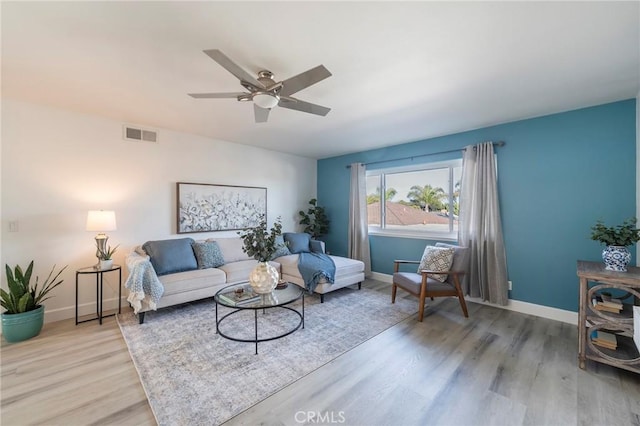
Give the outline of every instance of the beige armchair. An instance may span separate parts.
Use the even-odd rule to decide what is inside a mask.
[[[401,264],[420,264],[420,261],[400,260],[394,260],[394,269],[392,291],[392,303],[395,303],[397,288],[401,288],[419,299],[419,304],[418,321],[422,321],[424,314],[425,300],[428,296],[432,300],[436,297],[449,297],[454,296],[458,297],[460,305],[465,317],[468,317],[468,312],[461,286],[461,281],[468,268],[468,248],[455,246],[437,242],[436,247],[451,247],[455,249],[451,269],[447,272],[448,276],[444,283],[429,277],[430,274],[443,273],[433,271],[423,270],[419,273],[399,271]]]

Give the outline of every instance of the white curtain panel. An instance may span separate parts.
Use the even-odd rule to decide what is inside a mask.
[[[508,301],[508,288],[506,259],[499,207],[495,158],[492,142],[487,142],[473,146],[467,146],[464,153],[460,200],[459,245],[469,247],[470,261],[468,277],[465,281],[465,293],[473,297],[480,297],[485,301],[505,306]]]
[[[371,276],[371,271],[370,250],[368,232],[368,219],[366,199],[366,172],[365,165],[361,163],[353,163],[350,167],[351,172],[350,191],[349,218],[348,239],[349,257],[354,259],[361,260],[365,265],[365,276]]]

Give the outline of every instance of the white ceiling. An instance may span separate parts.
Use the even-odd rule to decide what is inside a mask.
[[[322,158],[438,136],[541,115],[635,97],[640,89],[640,2],[576,2],[472,2],[468,3],[402,2],[2,2],[2,96],[105,116],[128,123],[176,130],[316,158]],[[243,91],[239,81],[201,51],[218,48],[252,74],[268,68],[278,82],[323,63],[333,76],[294,95],[301,99],[333,108],[326,118],[276,107],[266,124],[254,124],[252,104],[228,99],[191,99],[186,93]]]

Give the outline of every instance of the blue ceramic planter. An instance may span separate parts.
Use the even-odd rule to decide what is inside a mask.
[[[11,342],[19,342],[37,336],[40,332],[43,326],[44,318],[44,306],[42,305],[34,310],[22,313],[14,314],[8,314],[4,313],[1,315],[2,323],[2,334],[6,341]]]
[[[603,260],[605,264],[605,269],[611,271],[626,272],[627,270],[627,266],[631,260],[631,256],[630,252],[627,247],[621,246],[607,246],[602,253]]]

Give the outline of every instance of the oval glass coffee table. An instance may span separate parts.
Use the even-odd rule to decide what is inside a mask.
[[[224,287],[214,295],[216,323],[216,333],[223,337],[234,341],[255,343],[255,353],[258,354],[258,343],[279,339],[291,334],[297,330],[304,327],[304,289],[290,282],[284,289],[275,289],[272,293],[260,295],[253,293],[251,287],[247,282]],[[262,310],[263,315],[267,310],[275,308],[284,309],[295,313],[299,318],[299,322],[293,327],[278,335],[258,338],[258,311]],[[249,310],[254,310],[254,338],[242,338],[229,335],[220,330],[220,324],[225,320],[229,321],[233,319],[235,314]],[[218,318],[218,305],[225,306],[234,310]],[[302,298],[302,305],[300,311],[288,305]]]

